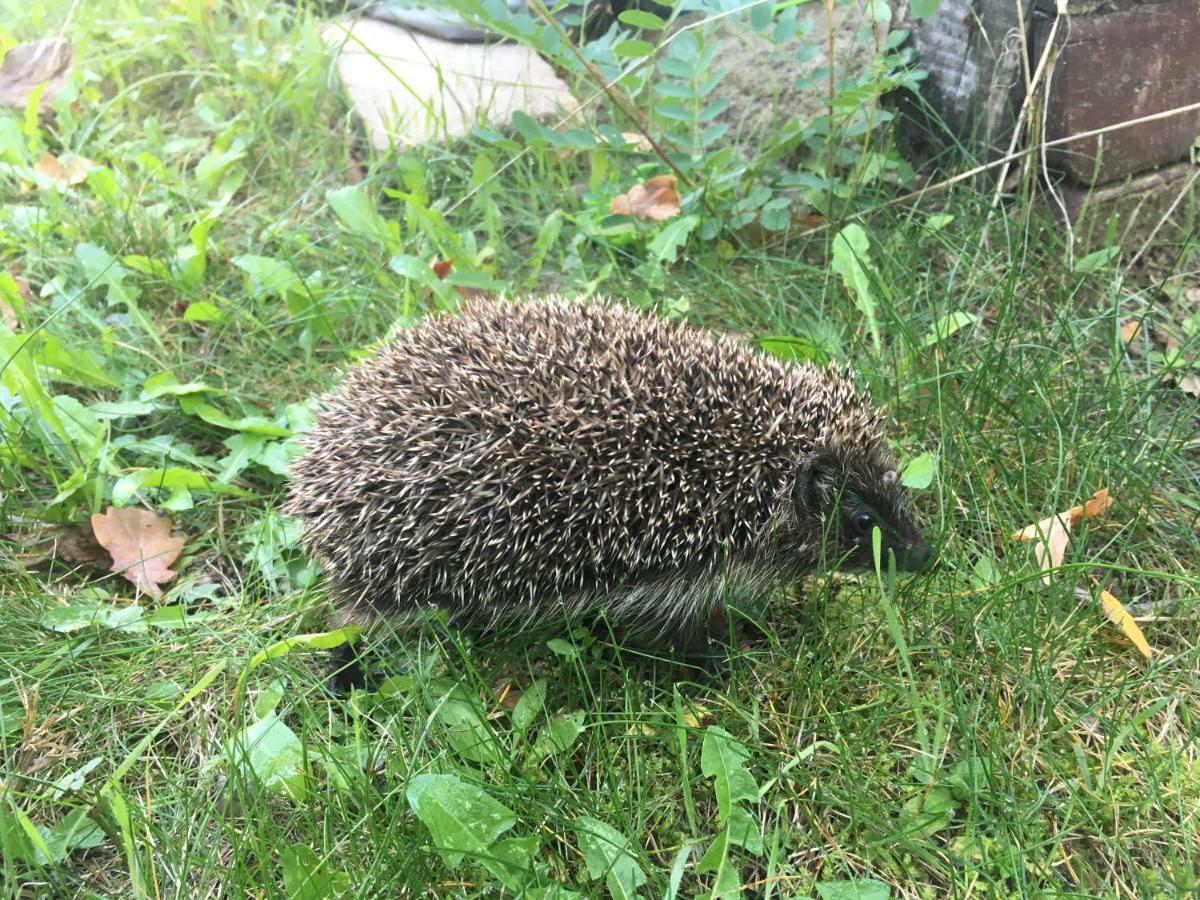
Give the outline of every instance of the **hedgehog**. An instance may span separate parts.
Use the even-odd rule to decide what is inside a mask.
[[[872,566],[874,528],[901,570],[921,569],[931,558],[884,436],[882,416],[838,369],[781,362],[734,338],[604,301],[551,296],[518,300],[477,299],[462,303],[458,311],[425,317],[352,370],[324,401],[293,469],[285,511],[301,522],[305,547],[323,563],[345,622],[394,619],[433,605],[446,611],[451,621],[491,629],[596,613],[622,631],[693,651],[708,640],[708,626],[738,593],[801,577],[825,565]]]

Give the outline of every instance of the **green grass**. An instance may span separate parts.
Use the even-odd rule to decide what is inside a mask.
[[[75,101],[40,129],[18,113],[5,115],[0,254],[34,288],[5,349],[0,489],[0,884],[7,896],[335,896],[498,896],[504,851],[526,859],[541,882],[593,896],[639,883],[640,896],[690,896],[738,884],[750,896],[832,896],[870,878],[898,897],[1192,896],[1200,873],[1200,653],[1196,644],[1200,446],[1197,405],[1172,379],[1195,360],[1195,310],[1173,301],[1196,284],[1193,203],[1160,233],[1159,262],[1149,277],[1113,265],[1072,273],[1055,223],[1022,203],[985,216],[990,197],[962,190],[865,220],[881,345],[876,352],[853,301],[827,263],[826,237],[776,233],[770,243],[692,239],[676,266],[647,266],[642,245],[586,237],[604,207],[571,189],[625,190],[646,158],[630,152],[523,152],[501,176],[489,178],[518,148],[481,138],[420,154],[365,154],[308,11],[260,1],[136,5],[0,4],[4,46],[66,27],[78,50]],[[326,653],[303,645],[246,668],[276,641],[333,628],[326,596],[276,509],[289,441],[230,427],[172,394],[142,400],[147,378],[204,383],[204,399],[234,419],[256,415],[296,428],[306,402],[398,321],[453,302],[453,291],[389,268],[396,253],[421,261],[453,256],[457,273],[513,290],[597,288],[636,305],[753,336],[806,335],[853,365],[893,417],[900,456],[936,453],[937,478],[916,500],[940,549],[940,566],[926,577],[818,576],[774,595],[760,618],[766,635],[739,649],[718,683],[696,683],[637,651],[552,623],[528,633],[479,638],[438,627],[368,637],[385,689],[338,700],[324,690]],[[165,604],[182,603],[187,615],[147,626],[51,630],[50,611],[94,602],[128,608],[131,586],[33,540],[110,507],[114,489],[142,470],[174,468],[205,474],[185,491],[129,488],[150,509],[165,504],[188,541]],[[511,813],[511,844],[455,860],[412,803],[419,790],[448,790],[428,775],[456,776],[475,823],[488,795]],[[1063,570],[1043,586],[1029,545],[1010,542],[1009,533],[1103,488],[1111,490],[1114,508],[1077,528]],[[399,231],[379,238],[340,222],[326,195],[347,187],[350,153],[367,172],[361,191]],[[34,183],[28,168],[43,150],[84,155],[113,173],[61,191]],[[1139,616],[1155,655],[1145,661],[1074,587],[1105,586]],[[1176,359],[1127,353],[1118,330],[1127,317],[1182,331]],[[249,256],[287,265],[292,282],[264,288]],[[136,414],[99,419],[86,408],[99,401],[141,402]],[[959,311],[978,321],[931,343],[935,323]],[[249,727],[268,735],[250,764],[233,751]],[[622,853],[589,835],[593,819],[629,841]],[[191,273],[192,227],[213,221]],[[722,834],[736,839],[709,867],[699,861]],[[295,893],[302,871],[329,877]],[[465,201],[433,226],[426,214]],[[544,222],[559,210],[561,233],[547,234]]]

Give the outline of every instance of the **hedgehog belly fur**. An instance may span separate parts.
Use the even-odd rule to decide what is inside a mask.
[[[294,466],[286,510],[302,522],[306,546],[322,559],[342,608],[393,616],[433,602],[457,619],[485,626],[600,608],[641,630],[666,634],[689,628],[738,585],[761,585],[777,568],[780,548],[792,564],[815,562],[816,548],[795,544],[789,498],[797,462],[828,432],[843,384],[833,373],[809,366],[787,367],[738,343],[682,323],[669,323],[604,302],[550,299],[468,302],[457,315],[432,316],[401,334],[372,358],[349,371],[340,386],[324,399],[302,456]]]

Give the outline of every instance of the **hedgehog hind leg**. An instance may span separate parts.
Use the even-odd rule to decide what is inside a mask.
[[[365,589],[361,586],[375,584],[360,574],[342,572],[332,578],[333,597],[336,610],[333,627],[340,628],[353,627],[360,632],[332,650],[329,662],[327,687],[336,696],[346,696],[354,689],[370,690],[385,677],[383,673],[368,668],[364,640],[367,632],[401,613],[394,595],[376,588]]]

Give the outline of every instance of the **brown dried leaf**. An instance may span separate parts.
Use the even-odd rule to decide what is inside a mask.
[[[6,535],[5,539],[15,546],[22,547],[23,551],[16,554],[15,559],[26,568],[40,568],[54,562],[60,562],[72,566],[85,566],[106,568],[110,561],[109,555],[96,540],[92,528],[85,524],[43,527],[31,532]]]
[[[1176,350],[1181,346],[1181,342],[1174,334],[1163,327],[1156,327],[1153,332],[1154,337],[1157,342],[1164,350],[1169,351]]]
[[[21,109],[25,108],[33,91],[40,85],[46,85],[39,101],[39,109],[47,110],[53,99],[62,88],[72,68],[73,48],[72,43],[64,38],[56,37],[21,44],[9,50],[0,64],[0,104]]]
[[[1120,335],[1122,342],[1128,345],[1134,342],[1140,335],[1142,330],[1142,326],[1140,322],[1134,319],[1127,319],[1122,322],[1120,329]]]
[[[1071,519],[1071,523],[1075,524],[1082,518],[1089,518],[1097,516],[1108,510],[1114,502],[1110,496],[1107,488],[1103,488],[1096,491],[1091,499],[1087,501],[1082,505],[1073,507],[1067,512]]]
[[[173,522],[150,511],[131,507],[121,508],[110,507],[106,514],[94,514],[91,519],[92,528],[99,543],[107,549],[113,560],[111,571],[121,574],[139,590],[158,600],[163,595],[160,586],[177,577],[168,567],[179,557],[185,541],[184,536],[171,536]]]
[[[1146,658],[1150,658],[1153,651],[1144,636],[1140,628],[1119,600],[1107,591],[1101,589],[1099,597],[1101,608],[1108,619],[1119,627],[1124,634]]]
[[[793,220],[793,222],[799,226],[802,234],[822,228],[828,225],[828,219],[823,215],[819,213],[807,213]]]
[[[1182,391],[1195,398],[1200,398],[1200,375],[1192,373],[1178,379],[1177,384]]]
[[[640,219],[648,219],[662,221],[680,214],[680,198],[676,188],[677,180],[674,175],[659,175],[642,184],[635,185],[628,193],[617,196],[610,204],[610,213],[618,215],[630,215]]]
[[[75,155],[64,157],[65,162],[58,159],[48,152],[44,152],[37,162],[32,166],[35,172],[45,177],[56,181],[63,186],[69,186],[81,183],[85,180],[89,170],[96,168],[98,164],[91,160],[81,156]]]

